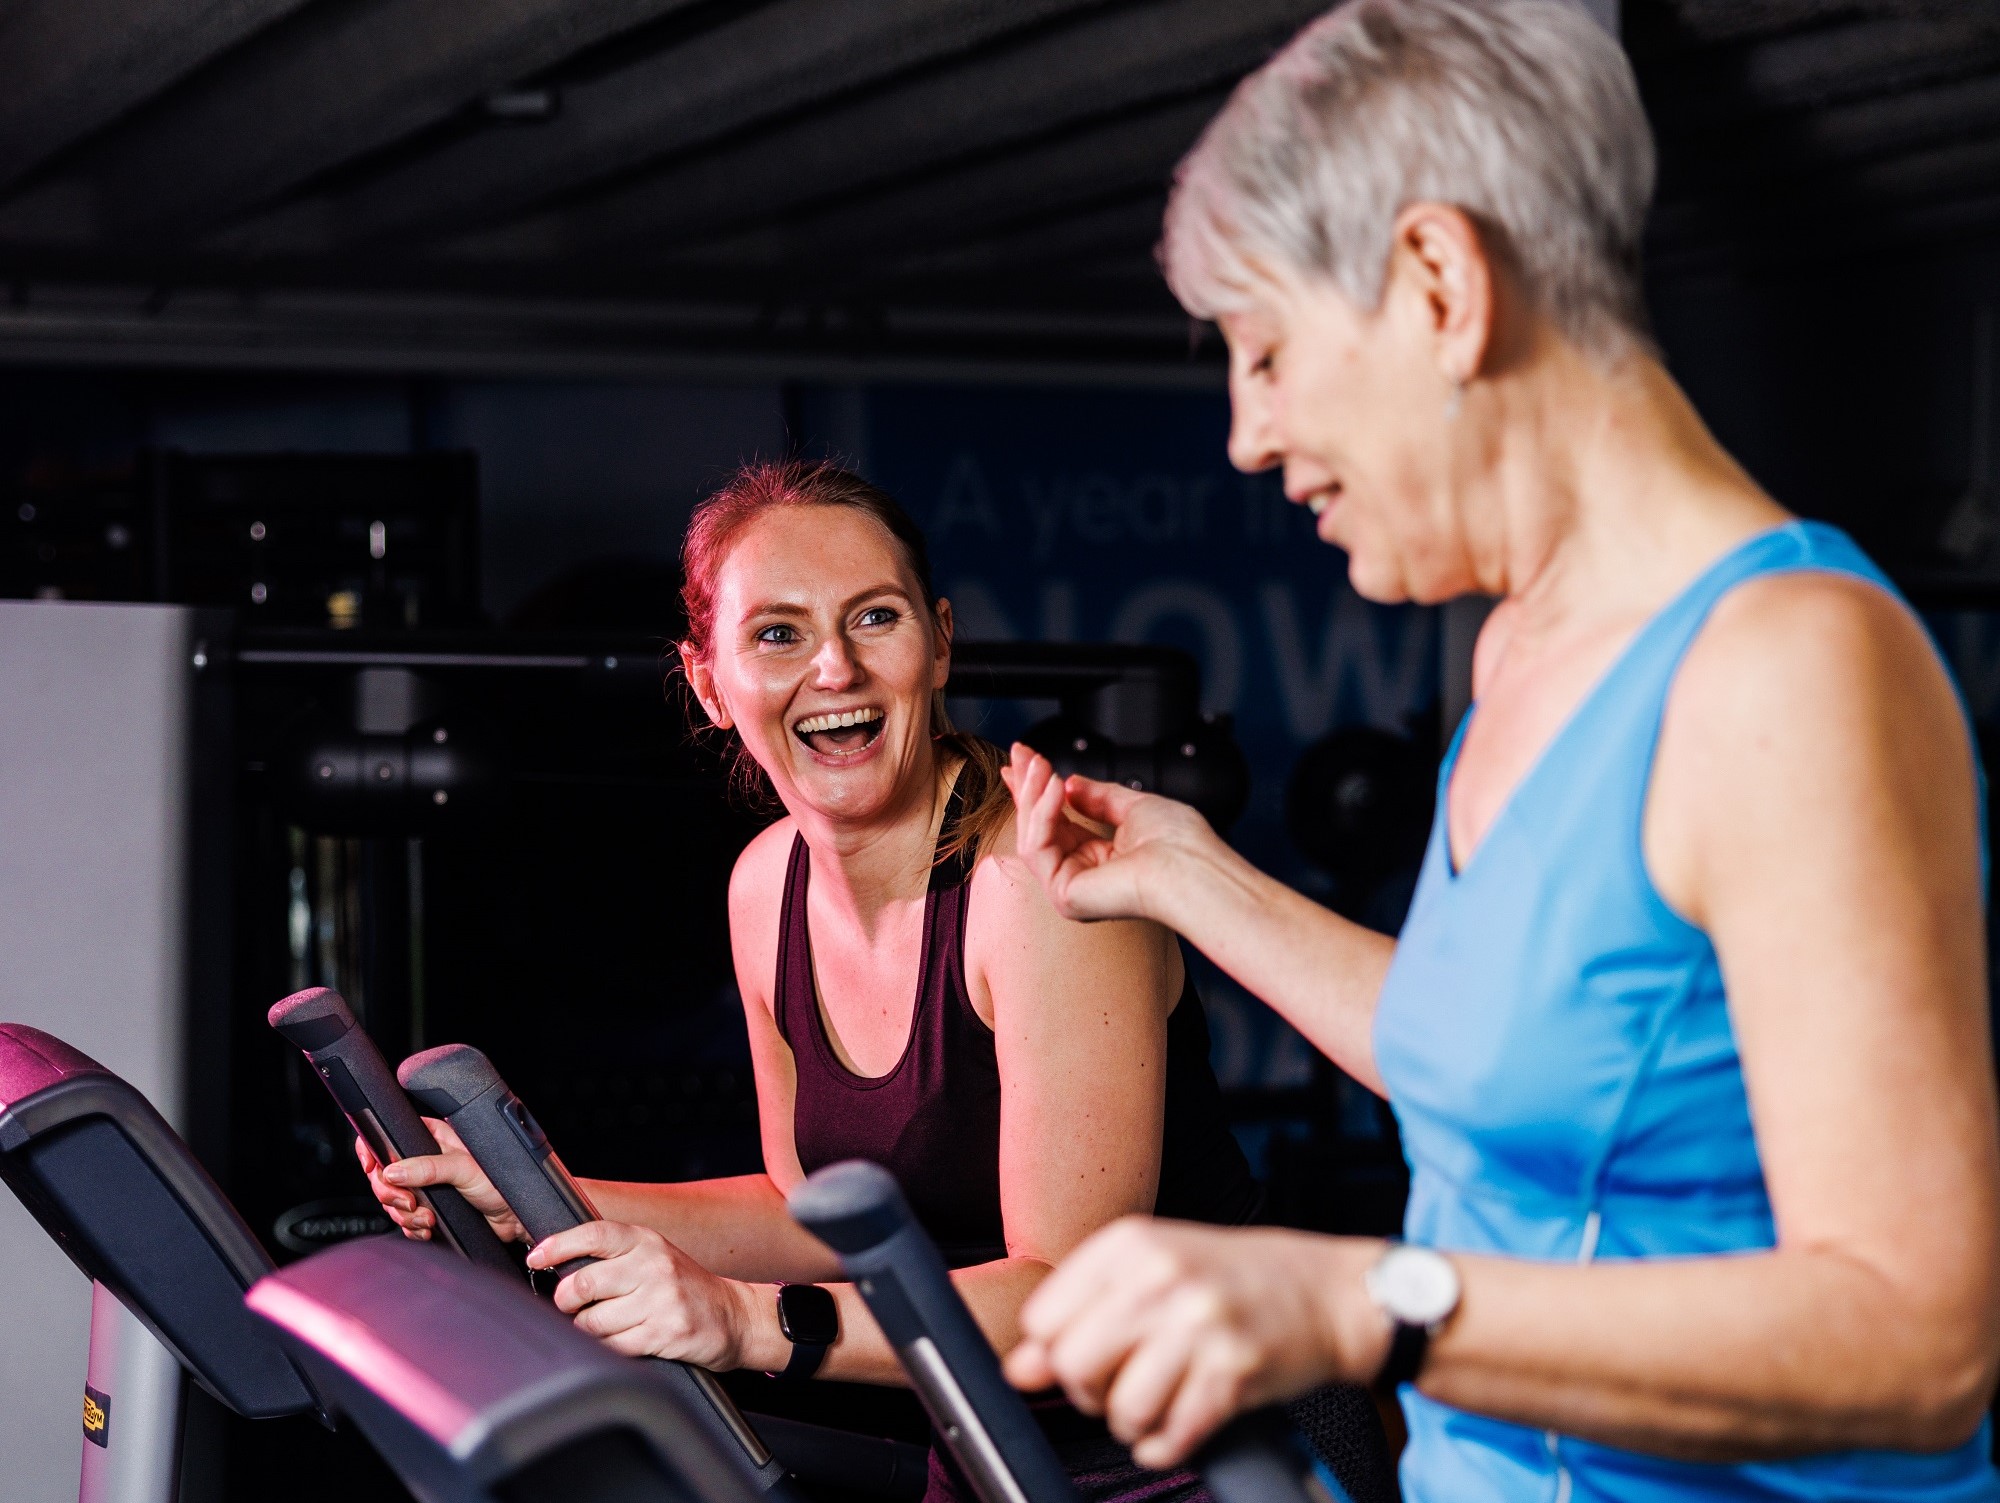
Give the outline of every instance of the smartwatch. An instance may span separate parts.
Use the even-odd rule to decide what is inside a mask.
[[[1393,1337],[1387,1358],[1375,1381],[1380,1390],[1392,1393],[1402,1384],[1417,1381],[1432,1338],[1458,1308],[1462,1291],[1460,1276],[1451,1261],[1431,1248],[1393,1242],[1364,1276],[1364,1288],[1369,1298],[1393,1325]]]
[[[820,1286],[809,1284],[786,1284],[779,1287],[777,1298],[777,1315],[781,1333],[793,1344],[790,1360],[782,1372],[774,1375],[787,1380],[801,1380],[813,1377],[823,1362],[827,1351],[839,1335],[838,1307],[832,1294]]]

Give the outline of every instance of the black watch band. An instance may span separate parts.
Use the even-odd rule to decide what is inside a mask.
[[[1393,1394],[1403,1384],[1415,1382],[1420,1374],[1427,1354],[1431,1336],[1430,1328],[1417,1324],[1397,1322],[1394,1327],[1392,1341],[1386,1359],[1375,1380],[1375,1387],[1384,1393]]]
[[[799,1381],[811,1378],[823,1363],[830,1344],[811,1342],[793,1342],[791,1356],[785,1368],[775,1376],[783,1380]]]
[[[838,1306],[830,1292],[814,1284],[788,1284],[780,1287],[777,1296],[777,1313],[781,1332],[792,1344],[791,1356],[785,1368],[774,1376],[787,1380],[803,1380],[813,1377],[824,1361],[828,1349],[838,1337]]]

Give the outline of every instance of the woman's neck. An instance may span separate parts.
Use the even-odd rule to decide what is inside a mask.
[[[1487,392],[1489,442],[1474,460],[1479,478],[1460,492],[1477,497],[1477,519],[1467,518],[1473,571],[1483,591],[1503,597],[1513,639],[1553,636],[1615,617],[1650,615],[1714,557],[1787,516],[1718,445],[1682,392],[1655,358],[1637,351],[1609,369],[1550,336]]]
[[[841,820],[808,809],[794,815],[812,858],[812,891],[816,903],[828,904],[856,922],[864,934],[872,934],[880,917],[893,905],[922,899],[928,891],[939,832],[959,763],[930,752],[923,768],[913,771],[897,801],[866,821]]]

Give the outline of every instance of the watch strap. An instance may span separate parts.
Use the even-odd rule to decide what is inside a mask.
[[[1391,1395],[1403,1384],[1415,1382],[1421,1371],[1430,1345],[1431,1331],[1426,1326],[1399,1321],[1395,1323],[1391,1344],[1387,1357],[1375,1380],[1375,1387]]]
[[[801,1341],[794,1341],[790,1358],[785,1368],[775,1376],[785,1380],[799,1381],[811,1378],[823,1363],[830,1345],[826,1343]]]

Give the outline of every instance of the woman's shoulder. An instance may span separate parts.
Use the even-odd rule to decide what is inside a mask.
[[[1056,912],[1041,882],[1019,854],[1017,847],[1017,813],[1010,805],[980,850],[969,877],[967,944],[984,956],[1001,950],[1017,953],[1024,949],[1092,949],[1099,936],[1084,932],[1099,926],[1073,924]]]
[[[1010,806],[981,845],[969,873],[969,905],[983,917],[995,911],[1016,917],[1030,917],[1036,912],[1036,901],[1053,916],[1053,911],[1041,886],[1019,858],[1016,842],[1016,813]]]
[[[1909,606],[1875,582],[1853,574],[1812,569],[1764,576],[1742,583],[1721,601],[1687,653],[1667,699],[1652,772],[1646,845],[1656,884],[1674,907],[1710,926],[1704,885],[1739,870],[1852,862],[1886,873],[1910,861],[1976,878],[1976,765],[1967,722],[1941,657]]]
[[[775,917],[781,897],[786,870],[797,833],[796,821],[789,814],[760,831],[745,847],[736,860],[729,883],[729,906],[733,922],[739,922],[755,913],[766,912]]]
[[[1934,644],[1910,606],[1874,580],[1846,571],[1812,568],[1760,575],[1732,589],[1717,605],[1689,651],[1676,683],[1675,697],[1719,711],[1734,703],[1739,712],[1797,713],[1814,704],[1824,713],[1884,712],[1919,699],[1953,706],[1951,681]]]
[[[746,1008],[760,1007],[768,1012],[772,1006],[768,982],[777,952],[787,859],[796,833],[796,822],[788,816],[759,832],[738,856],[729,884],[728,897],[730,940]]]
[[[1153,985],[1138,990],[1178,989],[1167,985],[1164,932],[1148,921],[1129,918],[1084,924],[1064,918],[1052,905],[1041,882],[1016,851],[1014,815],[1012,811],[978,860],[971,875],[966,930],[967,971],[984,979],[996,1011],[1011,997],[1015,1006],[1049,1007],[1060,1014],[1074,998],[1076,988],[1094,991],[1109,976],[1151,976]]]

